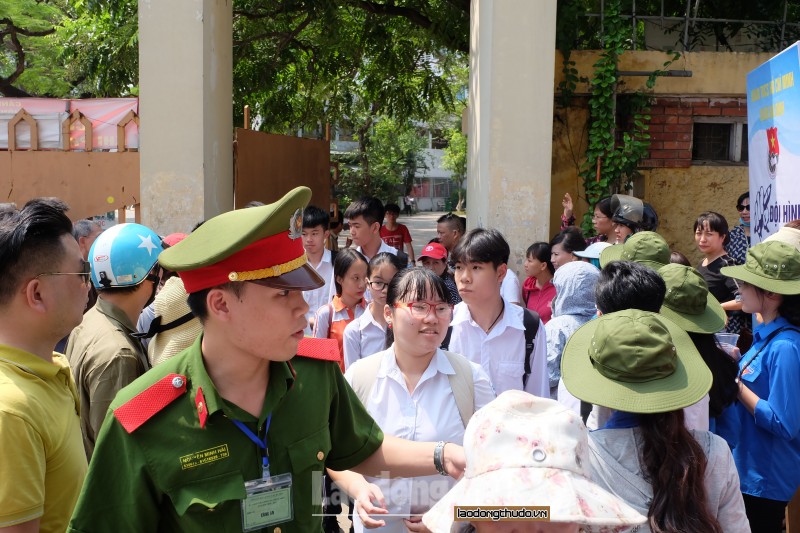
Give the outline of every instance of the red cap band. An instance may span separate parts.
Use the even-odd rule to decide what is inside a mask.
[[[289,238],[289,230],[281,233],[267,237],[249,245],[228,257],[214,264],[196,269],[178,272],[183,283],[188,294],[231,282],[231,273],[238,273],[264,269],[279,266],[302,257],[305,252],[300,238],[294,239]]]

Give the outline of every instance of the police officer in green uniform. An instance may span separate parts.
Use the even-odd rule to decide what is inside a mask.
[[[303,338],[307,306],[300,291],[320,287],[324,282],[308,264],[301,242],[302,210],[312,195],[308,188],[298,187],[274,204],[225,213],[206,222],[182,242],[162,253],[158,260],[166,268],[179,272],[189,295],[189,305],[204,325],[204,332],[188,350],[152,369],[118,394],[100,430],[92,462],[68,531],[82,532],[135,531],[268,531],[274,533],[321,531],[321,482],[324,466],[339,470],[351,469],[367,475],[414,476],[444,473],[460,477],[464,464],[463,449],[453,444],[411,442],[384,435],[344,380],[337,363],[337,354],[326,344]]]

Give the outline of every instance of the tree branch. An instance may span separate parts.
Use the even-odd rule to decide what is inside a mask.
[[[41,37],[53,34],[56,30],[55,27],[46,30],[36,31],[29,30],[16,26],[9,18],[0,19],[0,24],[4,24],[10,29],[9,33],[15,33],[29,37]]]
[[[424,29],[430,29],[432,25],[432,21],[418,10],[405,7],[388,4],[380,4],[364,0],[353,0],[352,3],[367,12],[378,15],[385,16],[399,16],[405,18],[416,25]]]

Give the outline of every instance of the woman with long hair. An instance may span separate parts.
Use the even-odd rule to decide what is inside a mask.
[[[786,505],[800,486],[800,406],[797,400],[797,387],[800,374],[800,253],[793,247],[778,240],[759,244],[748,250],[745,265],[722,268],[722,274],[737,280],[744,312],[761,314],[762,323],[755,328],[752,347],[739,359],[738,388],[739,402],[735,405],[741,424],[738,443],[734,450],[734,458],[742,479],[741,488],[752,530],[757,532],[780,533]]]
[[[494,393],[488,377],[481,367],[460,355],[444,351],[439,348],[446,334],[452,315],[452,305],[447,302],[447,290],[441,278],[432,271],[421,267],[400,271],[390,282],[383,314],[389,326],[387,333],[387,349],[355,362],[348,368],[345,377],[382,430],[388,434],[416,441],[439,441],[443,449],[447,442],[462,444],[467,422],[474,411],[494,400]],[[402,533],[420,528],[420,518],[456,481],[438,476],[397,479],[367,478],[352,472],[332,472],[330,477],[357,501],[353,519],[355,532],[382,525],[381,531]],[[382,518],[374,504],[385,501],[389,515]]]
[[[566,346],[562,361],[562,378],[568,390],[582,400],[615,410],[605,427],[590,434],[592,478],[597,484],[615,494],[649,519],[641,531],[661,533],[706,532],[723,533],[750,531],[746,521],[737,472],[727,442],[708,431],[686,430],[683,408],[695,404],[706,395],[712,385],[712,375],[687,333],[669,319],[652,312],[630,309],[604,315],[586,324],[574,334]]]

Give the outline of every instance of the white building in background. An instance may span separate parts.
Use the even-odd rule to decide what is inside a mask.
[[[431,130],[422,124],[418,129],[422,135],[427,137],[427,146],[424,151],[427,168],[418,169],[414,179],[414,188],[412,195],[416,201],[417,209],[421,211],[445,211],[447,207],[454,208],[454,205],[449,206],[452,192],[456,190],[456,184],[451,180],[452,172],[441,167],[447,140],[442,137],[441,131]],[[331,153],[355,152],[358,150],[358,144],[348,132],[337,130],[331,132]],[[397,204],[403,209],[402,192],[398,191]]]

